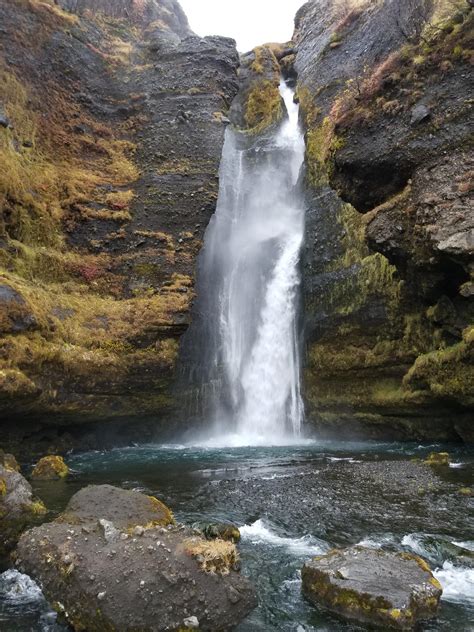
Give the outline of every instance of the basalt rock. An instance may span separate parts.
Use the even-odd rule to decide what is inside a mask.
[[[417,556],[405,553],[399,554],[359,547],[353,547],[345,550],[334,550],[326,555],[317,557],[305,564],[302,570],[302,587],[304,595],[313,603],[326,608],[348,619],[381,626],[385,629],[414,630],[420,622],[436,617],[439,601],[442,591],[440,584],[432,574],[426,562]]]
[[[298,11],[294,38],[297,52],[294,66],[298,74],[297,91],[306,132],[307,201],[306,236],[303,250],[306,362],[304,378],[308,422],[323,436],[413,439],[472,440],[473,374],[472,324],[474,320],[472,293],[473,255],[472,232],[472,105],[467,94],[471,45],[473,10],[466,4],[456,16],[442,3],[385,2],[364,2],[353,8],[328,2],[308,2]]]
[[[112,441],[144,438],[151,428],[171,432],[175,403],[173,386],[179,341],[188,326],[197,253],[217,199],[217,177],[229,106],[238,88],[237,71],[239,60],[233,39],[194,36],[176,0],[98,0],[20,1],[0,3],[0,105],[9,125],[0,125],[0,236],[0,415],[2,419],[2,445],[41,455],[88,444],[90,434]]]
[[[15,463],[11,459],[5,458],[12,455],[4,455],[4,464],[0,464],[0,558],[2,558],[12,550],[22,532],[44,518],[47,511],[43,503],[34,497],[31,486],[21,474],[16,470]]]
[[[65,511],[56,521],[31,530],[22,537],[15,554],[18,567],[33,577],[41,586],[46,597],[59,611],[73,629],[93,632],[111,629],[125,632],[139,629],[145,632],[197,628],[208,631],[233,629],[256,605],[255,594],[249,582],[236,571],[237,553],[234,544],[220,540],[208,542],[189,529],[175,525],[170,511],[156,499],[144,495],[107,486],[88,487],[74,496]]]

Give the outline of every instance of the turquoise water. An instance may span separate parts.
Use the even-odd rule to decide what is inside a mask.
[[[65,482],[36,484],[35,491],[53,512],[61,511],[72,494],[87,484],[107,483],[155,494],[172,508],[178,520],[188,523],[199,521],[232,521],[242,529],[242,571],[254,581],[259,594],[259,607],[238,628],[238,632],[269,631],[342,631],[366,629],[350,625],[307,604],[300,594],[299,571],[305,560],[334,546],[355,544],[418,552],[429,561],[445,590],[438,620],[425,626],[426,631],[461,631],[474,630],[474,535],[472,531],[472,500],[459,494],[459,488],[473,484],[473,449],[446,447],[452,456],[452,467],[439,469],[434,473],[427,467],[413,469],[411,459],[424,457],[431,450],[441,451],[444,446],[420,446],[415,444],[318,442],[299,446],[264,448],[213,448],[147,445],[71,456],[67,459],[73,475]],[[58,632],[65,629],[56,623],[39,593],[27,579],[0,575],[0,630],[7,632]]]

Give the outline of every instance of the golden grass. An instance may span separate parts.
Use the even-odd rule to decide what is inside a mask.
[[[209,541],[196,537],[187,540],[184,545],[186,553],[197,560],[202,570],[209,573],[218,574],[222,576],[228,575],[232,569],[237,565],[239,558],[238,552],[233,542],[217,539]]]

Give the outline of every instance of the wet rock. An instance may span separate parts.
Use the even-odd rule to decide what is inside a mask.
[[[431,111],[426,105],[422,104],[418,104],[412,109],[410,123],[412,126],[417,125],[430,119],[431,117]]]
[[[4,466],[7,470],[11,471],[20,472],[21,468],[17,460],[13,454],[6,453],[0,448],[0,465]]]
[[[234,544],[220,540],[210,542],[199,537],[190,529],[173,524],[170,510],[157,500],[136,492],[105,486],[89,486],[74,496],[63,514],[55,521],[29,531],[21,538],[16,552],[17,566],[40,583],[47,600],[62,603],[64,616],[73,629],[95,631],[114,629],[125,632],[138,629],[145,632],[186,629],[229,630],[236,626],[256,604],[255,593],[249,582],[233,569],[237,553]],[[131,533],[136,526],[142,526],[142,536],[136,537]]]
[[[431,452],[425,460],[424,462],[428,465],[435,466],[445,466],[449,465],[450,461],[450,457],[448,453],[444,452]]]
[[[10,552],[13,548],[22,531],[35,523],[46,514],[46,508],[42,502],[34,498],[31,486],[21,474],[0,464],[0,557]]]
[[[239,542],[241,537],[238,527],[232,524],[224,523],[193,523],[193,528],[199,531],[208,539],[215,539],[217,538],[230,541]]]
[[[37,480],[58,480],[66,478],[69,473],[69,469],[62,457],[51,455],[42,458],[35,466],[30,477]]]
[[[351,620],[384,626],[384,629],[412,630],[422,621],[435,618],[442,590],[440,584],[432,574],[426,562],[417,556],[405,553],[394,553],[355,546],[345,550],[334,550],[326,555],[320,556],[305,564],[302,570],[302,587],[304,595],[313,603],[326,608]]]

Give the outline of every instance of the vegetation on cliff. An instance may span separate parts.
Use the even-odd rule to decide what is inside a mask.
[[[472,57],[472,8],[465,2],[408,3],[404,5],[357,3],[332,13],[312,2],[302,9],[296,21],[298,93],[306,129],[306,156],[310,203],[319,211],[308,221],[305,260],[308,350],[305,380],[309,415],[322,431],[331,432],[332,425],[346,419],[354,434],[457,438],[471,438],[467,420],[473,403],[472,346],[468,341],[473,316],[472,299],[468,297],[469,255],[460,244],[470,229],[466,214],[470,187],[469,158],[456,156],[459,149],[469,155],[468,123],[471,107],[462,78]],[[436,169],[432,202],[427,196],[437,160],[445,163]],[[348,53],[355,57],[351,67],[343,66]],[[384,44],[383,58],[370,57]],[[451,187],[453,173],[458,173],[459,186]],[[318,32],[308,32],[314,22],[320,19]],[[379,34],[385,24],[387,43]],[[457,411],[454,423],[451,410],[454,405]],[[450,103],[454,90],[457,105]],[[378,38],[372,50],[368,42]],[[367,52],[356,58],[364,45]]]

